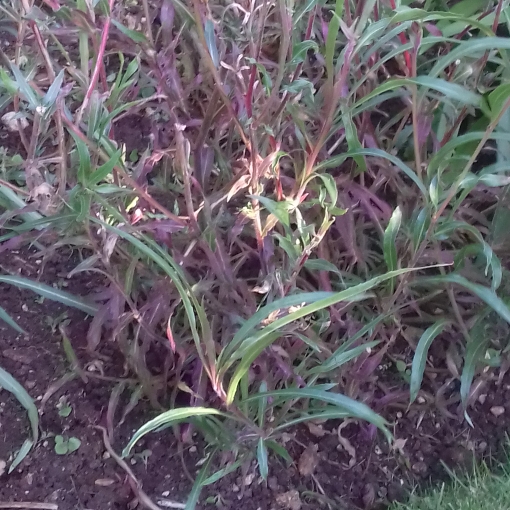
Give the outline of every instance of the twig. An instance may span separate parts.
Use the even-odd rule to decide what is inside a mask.
[[[50,503],[25,502],[0,502],[0,509],[24,509],[47,510],[58,510],[58,505]]]
[[[150,510],[161,510],[161,508],[155,504],[143,490],[140,483],[130,468],[124,460],[118,456],[114,449],[113,449],[109,440],[107,430],[101,426],[95,426],[95,428],[101,431],[103,435],[103,441],[106,449],[111,456],[126,473],[129,479],[130,485],[141,505]]]

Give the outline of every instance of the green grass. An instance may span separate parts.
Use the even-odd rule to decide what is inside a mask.
[[[392,506],[390,510],[501,510],[510,508],[510,462],[506,461],[495,471],[484,463],[477,466],[472,474],[468,476],[455,476],[451,482],[446,482],[424,494],[415,494],[411,497],[409,502]]]

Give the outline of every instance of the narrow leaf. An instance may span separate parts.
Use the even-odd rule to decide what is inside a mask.
[[[90,315],[94,315],[97,313],[98,307],[82,298],[44,284],[20,276],[0,275],[0,282],[10,284],[22,289],[30,290],[45,298],[61,303],[65,305],[82,311]]]
[[[418,343],[412,364],[410,387],[410,402],[413,403],[417,397],[422,381],[427,359],[428,351],[433,341],[443,330],[448,321],[444,319],[437,322],[425,330]]]
[[[124,457],[128,455],[135,444],[144,436],[148,433],[157,429],[164,425],[168,426],[185,421],[191,420],[192,418],[210,415],[223,415],[225,414],[214,409],[201,407],[185,407],[167,411],[159,415],[155,418],[147,422],[137,430],[128,444],[124,449],[122,455]]]

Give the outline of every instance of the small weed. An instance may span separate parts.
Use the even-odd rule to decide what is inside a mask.
[[[59,416],[66,418],[66,417],[70,416],[71,412],[72,412],[72,408],[68,401],[66,396],[61,396],[57,405],[57,407]]]
[[[79,449],[81,445],[80,439],[73,437],[65,437],[61,435],[55,435],[55,441],[54,450],[57,455],[67,455],[72,453]]]

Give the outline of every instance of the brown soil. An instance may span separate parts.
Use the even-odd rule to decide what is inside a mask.
[[[397,447],[394,451],[366,425],[352,422],[338,432],[338,424],[324,424],[292,431],[285,439],[287,448],[295,460],[295,464],[287,469],[277,462],[273,463],[267,483],[258,476],[255,463],[247,467],[243,476],[231,475],[205,491],[202,508],[215,508],[236,509],[242,504],[244,510],[292,508],[291,498],[300,498],[302,510],[321,508],[378,508],[393,500],[402,498],[410,487],[443,477],[445,473],[441,460],[452,468],[468,468],[473,458],[497,452],[508,428],[510,412],[510,378],[492,382],[470,413],[476,428],[470,428],[465,421],[446,416],[419,403],[406,410],[405,385],[390,368],[381,369],[380,381],[385,381],[395,395],[405,397],[392,405],[381,401],[382,412],[393,423]],[[31,294],[0,284],[0,304],[28,331],[28,336],[18,335],[0,324],[0,365],[25,386],[40,408],[42,437],[37,446],[11,475],[2,474],[0,502],[53,502],[62,510],[82,510],[133,509],[136,502],[125,472],[106,452],[101,433],[95,426],[103,425],[115,382],[107,382],[88,377],[86,382],[76,379],[67,383],[52,395],[41,409],[41,400],[49,387],[71,370],[63,352],[58,322],[67,318],[69,338],[83,366],[93,361],[97,372],[112,377],[125,377],[122,364],[111,345],[102,346],[100,359],[92,360],[85,351],[85,336],[88,320],[81,314],[49,301],[37,299]],[[147,494],[156,501],[163,499],[182,504],[191,489],[172,433],[168,431],[147,436],[137,447],[136,453],[128,462]],[[96,283],[83,276],[66,280],[67,271],[77,262],[62,254],[43,266],[34,254],[11,252],[8,259],[1,261],[3,268],[50,284],[67,285],[71,292],[84,295],[91,294]],[[3,389],[0,393],[0,459],[8,463],[30,432],[25,413],[13,396]],[[136,428],[155,413],[142,401],[114,433],[114,449],[120,452]],[[56,455],[54,437],[59,434],[80,439],[81,445],[77,451],[66,455]],[[204,453],[199,445],[186,450],[184,456],[188,471],[195,475]],[[73,410],[66,418],[59,415],[58,405],[65,400]],[[129,394],[125,401],[121,401],[115,424],[129,398]],[[455,396],[459,389],[453,386],[445,398]],[[459,404],[453,403],[446,411],[455,413]],[[496,405],[505,411],[497,417],[493,411]]]

